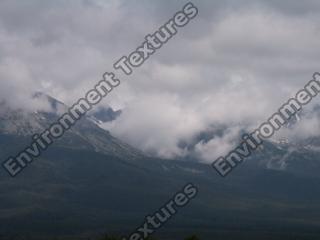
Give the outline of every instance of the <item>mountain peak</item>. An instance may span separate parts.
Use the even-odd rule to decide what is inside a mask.
[[[30,112],[21,109],[15,110],[6,105],[6,107],[2,107],[0,113],[0,135],[12,135],[17,136],[30,137],[36,134],[40,134],[49,128],[51,124],[58,120],[61,115],[68,110],[67,106],[63,103],[48,95],[40,92],[33,94],[33,98],[48,102],[51,107],[52,111],[46,111],[42,110]],[[83,116],[72,128],[65,133],[63,137],[55,142],[59,145],[66,148],[79,149],[89,149],[94,151],[112,155],[124,156],[128,158],[131,158],[141,154],[139,151],[115,138],[107,131],[99,127],[95,122],[91,120],[90,116]]]

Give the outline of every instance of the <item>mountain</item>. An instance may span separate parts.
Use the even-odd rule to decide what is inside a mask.
[[[320,124],[313,121],[314,132],[313,136],[296,138],[290,137],[291,138],[275,136],[269,139],[264,140],[264,144],[255,151],[252,158],[255,160],[252,162],[256,168],[278,170],[302,174],[309,176],[315,176],[320,169],[320,163],[317,156],[320,152],[320,134],[316,134],[320,128]],[[201,157],[196,149],[198,145],[206,144],[216,138],[221,138],[229,133],[230,126],[219,124],[221,125],[212,125],[208,130],[201,132],[188,141],[180,141],[179,146],[182,149],[187,150],[188,154],[178,159],[187,161],[194,160],[201,160]],[[316,105],[311,109],[307,110],[303,110],[293,116],[289,119],[288,123],[282,126],[281,130],[292,131],[305,121],[310,121],[310,119],[320,119],[320,105]],[[245,125],[241,127],[236,126],[242,129],[237,136],[236,143],[240,143],[242,141],[241,136],[248,132],[249,127]]]
[[[139,151],[115,138],[108,132],[100,128],[89,117],[85,117],[75,126],[15,178],[11,178],[4,170],[0,171],[0,239],[87,239],[106,232],[121,235],[129,234],[140,225],[146,215],[150,215],[166,203],[180,189],[189,181],[199,187],[199,194],[187,207],[179,209],[178,214],[156,233],[161,239],[180,239],[189,234],[196,233],[202,239],[319,239],[320,195],[318,170],[320,160],[316,151],[307,148],[291,151],[290,147],[269,142],[249,159],[243,163],[226,178],[222,178],[208,165],[197,162],[193,159],[189,161],[164,160],[145,156]],[[29,112],[22,110],[13,110],[2,101],[0,115],[0,155],[3,160],[24,148],[31,140],[32,135],[43,130],[53,122],[67,108],[64,104],[44,94],[36,94],[35,97],[48,102],[50,106],[50,111]],[[274,167],[279,161],[290,162],[285,168]],[[281,160],[285,156],[290,160]],[[268,167],[271,161],[274,165]]]
[[[29,138],[33,135],[44,131],[64,113],[67,111],[68,107],[61,102],[49,96],[42,93],[35,93],[34,98],[43,102],[48,102],[51,111],[37,111],[33,112],[17,109],[13,110],[3,102],[1,106],[0,119],[0,134],[18,136]],[[124,143],[110,135],[108,131],[102,129],[90,119],[92,117],[84,117],[72,128],[69,130],[61,140],[57,141],[56,145],[67,148],[91,150],[93,151],[116,156],[124,158],[133,159],[141,155],[139,151]]]

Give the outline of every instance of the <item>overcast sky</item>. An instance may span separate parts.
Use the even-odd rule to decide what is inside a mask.
[[[184,150],[178,147],[180,140],[188,141],[201,132],[223,123],[231,127],[223,137],[214,139],[208,143],[198,143],[197,149],[204,159],[210,159],[227,150],[234,144],[234,138],[244,124],[254,128],[268,117],[311,78],[313,72],[320,70],[320,2],[316,0],[306,1],[293,0],[243,1],[200,1],[193,1],[199,10],[199,14],[173,38],[130,76],[118,75],[122,82],[121,86],[103,101],[102,105],[111,105],[114,109],[123,109],[123,114],[114,122],[105,126],[117,137],[145,151],[169,158],[185,154]],[[0,97],[16,107],[30,107],[29,96],[36,91],[42,91],[70,105],[98,82],[105,71],[113,71],[112,64],[123,55],[127,55],[142,43],[145,35],[153,33],[188,2],[182,1],[149,1],[145,0],[125,1],[58,1],[30,0],[26,1],[0,0]],[[307,120],[299,133],[314,133],[316,124],[313,118],[310,124]]]

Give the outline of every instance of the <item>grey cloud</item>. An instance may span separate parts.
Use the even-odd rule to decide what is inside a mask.
[[[236,127],[230,134],[196,147],[204,159],[231,146],[238,126],[246,123],[254,128],[271,114],[287,99],[310,79],[313,72],[319,70],[319,6],[318,1],[235,1],[198,1],[193,2],[199,9],[199,16],[191,22],[140,68],[130,77],[119,75],[124,83],[102,103],[123,109],[123,114],[111,125],[105,126],[115,135],[147,152],[166,157],[182,156],[187,153],[177,145],[183,140],[187,141],[213,124],[225,123]],[[183,1],[39,1],[9,1],[5,0],[0,2],[0,97],[6,99],[14,106],[26,107],[35,104],[28,101],[34,91],[43,91],[71,105],[100,79],[103,72],[112,70],[112,65],[119,57],[132,51],[142,42],[146,34],[152,33],[183,7]]]

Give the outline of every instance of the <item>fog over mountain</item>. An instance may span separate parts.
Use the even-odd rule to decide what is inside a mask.
[[[268,139],[243,161],[238,160],[232,173],[225,178],[221,177],[210,164],[218,157],[225,155],[242,141],[243,134],[251,132],[270,117],[312,78],[314,72],[320,72],[320,2],[316,0],[242,0],[192,0],[199,14],[151,56],[129,76],[114,68],[113,64],[139,47],[147,34],[152,34],[187,3],[182,1],[138,0],[77,0],[72,1],[14,0],[0,0],[0,158],[4,167],[0,172],[0,240],[71,240],[88,239],[111,240],[105,234],[128,237],[149,216],[166,204],[189,182],[200,191],[188,205],[181,204],[176,213],[163,228],[158,228],[154,236],[160,240],[214,240],[293,240],[318,240],[320,235],[320,176],[320,100],[319,96],[292,116],[272,138]],[[47,148],[39,143],[43,132],[102,79],[104,73],[109,71],[115,73],[121,84],[109,91],[107,97]],[[17,166],[21,168],[15,178],[6,171]],[[27,147],[29,156],[19,158],[21,151]],[[198,237],[185,238],[189,233]],[[233,161],[226,159],[231,166]]]

